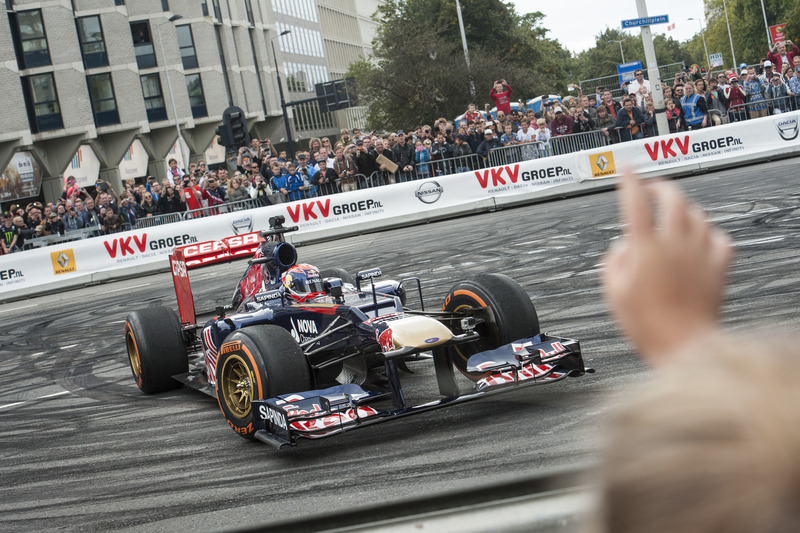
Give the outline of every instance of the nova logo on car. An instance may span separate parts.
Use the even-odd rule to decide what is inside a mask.
[[[219,355],[221,356],[227,353],[238,351],[242,345],[242,341],[231,341],[223,344],[219,351]]]
[[[318,335],[318,330],[316,322],[312,320],[291,318],[290,321],[292,328],[291,334],[297,342],[304,342]]]
[[[139,235],[116,238],[110,241],[103,242],[105,248],[109,256],[114,259],[119,255],[123,257],[137,253],[142,253],[149,248],[151,250],[157,250],[167,248],[171,248],[197,242],[197,238],[190,235],[180,235],[148,241],[148,235],[146,232]]]
[[[370,199],[361,201],[342,204],[331,205],[331,200],[327,199],[324,201],[318,200],[310,202],[304,202],[293,205],[287,205],[287,210],[290,217],[294,223],[298,223],[302,219],[307,222],[321,218],[328,218],[332,212],[335,216],[350,214],[384,207],[379,201]]]
[[[285,430],[289,430],[286,422],[286,418],[276,411],[263,405],[259,406],[259,412],[261,419],[265,420],[278,427]]]
[[[489,180],[491,176],[492,187],[507,185],[506,177],[512,183],[516,183],[519,178],[519,165],[514,165],[513,167],[507,166],[492,168],[481,171],[475,171],[475,175],[478,180],[481,187],[485,190],[489,185]],[[502,176],[505,171],[506,179]]]

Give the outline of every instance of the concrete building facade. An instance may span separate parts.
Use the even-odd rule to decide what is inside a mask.
[[[5,89],[0,131],[0,169],[6,169],[16,154],[27,153],[42,172],[40,200],[51,201],[62,192],[63,176],[87,154],[97,158],[97,174],[119,190],[121,183],[120,165],[135,145],[146,150],[147,169],[140,175],[164,176],[167,158],[174,156],[179,130],[185,144],[176,146],[182,163],[206,157],[225,109],[232,105],[244,109],[252,135],[271,138],[277,144],[286,139],[277,81],[278,68],[287,103],[313,96],[314,84],[343,77],[350,63],[368,55],[376,26],[370,17],[377,8],[378,0],[102,0],[5,0],[7,24],[0,24],[0,82]],[[303,147],[302,139],[321,135],[336,136],[340,127],[357,126],[358,112],[320,114],[314,103],[289,107],[293,137]],[[0,199],[6,207],[10,200],[0,189]]]

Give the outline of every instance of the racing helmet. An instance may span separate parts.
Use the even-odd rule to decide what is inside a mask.
[[[312,265],[306,264],[297,264],[283,273],[281,277],[282,283],[288,295],[295,300],[302,302],[307,300],[324,294],[324,287],[323,280],[318,269]]]

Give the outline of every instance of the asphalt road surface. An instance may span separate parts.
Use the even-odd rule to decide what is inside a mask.
[[[277,452],[263,444],[247,442],[228,429],[214,400],[186,388],[157,396],[142,396],[131,377],[121,333],[127,312],[156,304],[174,305],[170,274],[152,275],[1,305],[0,319],[0,529],[20,531],[65,530],[198,531],[223,530],[496,482],[594,462],[609,397],[628,390],[648,374],[612,324],[597,281],[604,251],[620,230],[613,191],[299,247],[300,260],[320,266],[339,266],[352,272],[379,265],[387,277],[421,276],[427,305],[437,306],[452,283],[481,271],[504,272],[517,280],[535,301],[543,331],[581,339],[587,365],[597,369],[597,373],[547,386],[530,388],[361,430]],[[736,331],[758,325],[797,329],[799,221],[797,158],[686,178],[679,183],[736,242],[737,252],[725,305],[725,326]],[[191,273],[199,309],[227,302],[245,264],[240,261]],[[414,374],[404,378],[419,395],[436,395],[431,367],[413,364]]]

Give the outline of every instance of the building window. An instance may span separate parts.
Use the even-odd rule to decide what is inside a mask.
[[[112,80],[110,72],[109,73],[87,76],[87,83],[91,100],[95,124],[98,127],[120,123]]]
[[[250,25],[254,27],[255,24],[252,7],[251,2],[251,0],[245,0],[245,6],[247,19]]]
[[[130,23],[135,53],[138,66],[141,69],[151,68],[157,66],[150,29],[148,20]]]
[[[168,0],[161,0],[162,8],[163,12],[164,10],[165,12],[170,10],[169,8],[169,4]]]
[[[217,20],[217,21],[221,22],[222,20],[221,10],[219,0],[212,0],[212,3],[214,11],[214,15]]]
[[[115,0],[115,5],[118,6],[124,6],[125,4],[125,0]]]
[[[32,11],[9,12],[9,16],[19,69],[25,69],[47,65],[51,63],[41,10],[30,10]]]
[[[198,62],[195,49],[191,27],[190,25],[176,26],[177,39],[179,47],[184,69],[189,69],[198,68]]]
[[[160,79],[158,74],[150,74],[140,76],[141,83],[148,121],[153,122],[166,120],[167,116]]]
[[[185,76],[186,84],[190,102],[193,117],[196,118],[207,117],[208,115],[200,74],[190,74]]]
[[[207,0],[201,0],[201,6],[202,14],[205,18],[205,16],[209,16],[209,12],[207,2]]]
[[[78,18],[76,22],[84,65],[86,69],[108,66],[108,58],[104,41],[104,37],[99,15]]]
[[[31,131],[35,133],[63,128],[63,123],[53,73],[22,77],[23,90]]]

